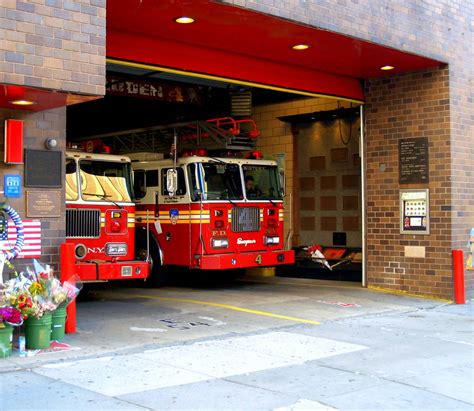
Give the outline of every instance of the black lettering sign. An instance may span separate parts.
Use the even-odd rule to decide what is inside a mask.
[[[428,138],[424,137],[423,138],[403,139],[399,141],[399,180],[400,184],[427,183],[429,182],[429,163],[428,142]]]

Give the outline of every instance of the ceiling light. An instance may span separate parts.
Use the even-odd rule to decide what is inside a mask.
[[[182,16],[175,19],[175,22],[181,24],[190,24],[195,22],[195,20],[193,18],[185,16]]]
[[[292,46],[292,49],[297,50],[305,50],[309,48],[310,46],[306,44],[297,44]]]
[[[27,100],[16,100],[14,101],[10,101],[11,104],[25,106],[37,104],[35,102]]]
[[[380,66],[380,70],[388,71],[389,70],[393,70],[395,67],[394,66],[386,65],[381,67]]]

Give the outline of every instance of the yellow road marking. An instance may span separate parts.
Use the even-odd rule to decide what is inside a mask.
[[[169,301],[189,303],[217,307],[252,314],[286,320],[295,322],[316,325],[322,324],[320,322],[301,318],[288,316],[244,308],[236,306],[205,301],[196,300],[179,298],[163,297],[151,296],[135,294],[118,294],[122,297],[129,298],[135,298],[154,299],[164,301]]]
[[[423,294],[411,293],[406,291],[400,290],[394,290],[375,286],[371,285],[368,285],[368,289],[371,291],[387,294],[392,294],[405,296],[414,297],[422,299],[426,299],[444,302],[452,302],[452,300],[447,299],[439,297]]]

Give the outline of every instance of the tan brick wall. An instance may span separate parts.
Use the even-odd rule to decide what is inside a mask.
[[[261,105],[254,108],[253,118],[256,122],[261,132],[258,142],[258,149],[262,151],[266,157],[281,153],[285,154],[286,193],[285,202],[285,233],[291,228],[293,233],[292,246],[300,245],[301,236],[300,229],[315,232],[313,241],[323,241],[318,235],[322,224],[329,228],[327,222],[321,222],[319,216],[315,219],[314,215],[316,209],[320,209],[319,196],[315,196],[315,190],[319,192],[320,183],[318,171],[320,168],[317,161],[309,155],[310,151],[305,154],[305,141],[302,142],[300,153],[295,153],[294,138],[290,124],[279,121],[277,117],[337,109],[338,101],[330,98],[301,98],[287,102]],[[295,173],[303,162],[311,169],[304,176],[300,174],[295,177]],[[330,151],[327,152],[324,165],[331,163]],[[339,101],[339,107],[349,107],[350,103]],[[310,193],[301,191],[305,188],[312,188]],[[358,127],[354,126],[354,131],[358,138]],[[339,229],[343,230],[343,222],[341,218]],[[338,176],[341,180],[339,184],[343,184],[344,176]],[[340,195],[340,207],[342,210],[342,195]],[[305,136],[300,131],[300,140]],[[317,175],[310,181],[306,178]],[[347,160],[352,164],[352,157]],[[356,246],[361,242],[358,238]],[[324,242],[329,244],[329,238]],[[332,235],[328,234],[332,242]]]
[[[24,121],[24,145],[25,149],[34,149],[39,150],[45,148],[44,143],[47,138],[55,138],[58,142],[58,150],[65,152],[66,107],[57,109],[44,111],[36,113],[32,113],[18,110],[0,110],[0,135],[4,135],[4,127],[5,119],[20,119]],[[47,264],[51,264],[57,269],[59,262],[59,246],[65,239],[65,212],[64,189],[33,188],[22,187],[23,196],[17,199],[11,198],[5,199],[20,215],[22,219],[29,218],[26,214],[26,200],[25,191],[32,190],[36,191],[40,190],[61,191],[61,197],[63,200],[61,204],[61,216],[58,218],[54,217],[50,218],[41,218],[42,236],[41,242],[42,246],[42,256],[40,260]],[[0,182],[3,188],[3,178],[4,174],[20,174],[24,184],[24,165],[8,165],[2,162],[0,164]],[[14,264],[21,269],[25,263],[31,263],[30,259],[15,259]],[[3,139],[1,139],[0,146],[0,151],[3,152]]]
[[[12,0],[2,0],[0,4],[0,83],[30,86],[82,94],[99,95],[105,94],[105,35],[106,21],[105,0],[83,0],[79,1],[45,0],[26,1]]]

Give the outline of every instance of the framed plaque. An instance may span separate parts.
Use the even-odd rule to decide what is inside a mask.
[[[416,138],[399,140],[399,180],[400,184],[427,183],[429,182],[429,163],[428,138],[424,137],[422,138]]]
[[[61,209],[61,191],[26,191],[26,213],[27,217],[60,217]]]

